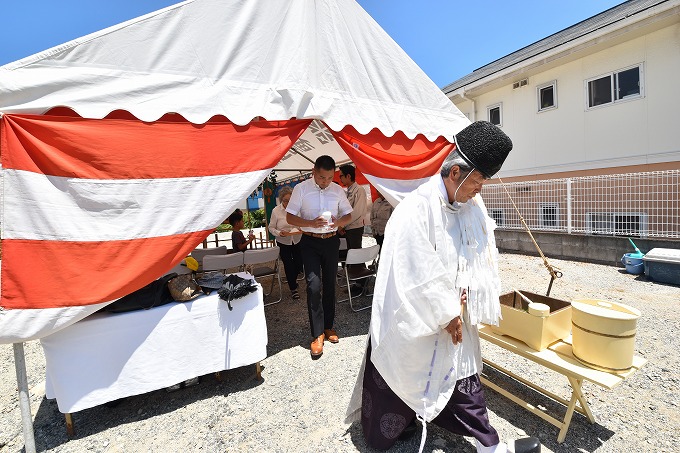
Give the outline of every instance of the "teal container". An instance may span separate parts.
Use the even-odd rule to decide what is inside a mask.
[[[627,272],[634,275],[639,275],[643,273],[645,269],[643,260],[639,253],[627,253],[622,256],[621,262],[625,267]]]

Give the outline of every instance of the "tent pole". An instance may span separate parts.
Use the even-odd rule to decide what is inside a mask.
[[[248,218],[250,225],[248,228],[249,230],[249,234],[253,231],[252,228],[252,218],[250,209],[250,205],[249,198],[253,195],[252,192],[246,201],[246,209],[247,207]],[[252,242],[249,247],[251,249],[255,248],[256,250],[257,246],[256,241],[253,242],[255,242],[255,246],[254,248]]]
[[[32,419],[25,361],[24,343],[13,343],[15,365],[19,395],[19,403],[21,412],[22,420],[24,443],[26,453],[35,453],[36,450]]]

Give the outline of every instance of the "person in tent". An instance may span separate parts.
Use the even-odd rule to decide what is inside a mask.
[[[307,301],[311,331],[313,339],[310,348],[312,359],[322,356],[325,339],[333,343],[338,343],[339,337],[334,328],[335,306],[335,290],[340,241],[337,235],[337,228],[346,226],[351,220],[352,208],[343,189],[338,184],[331,184],[335,173],[335,161],[329,155],[322,155],[315,162],[311,178],[295,186],[286,210],[288,223],[299,227],[303,232],[300,243],[307,288]]]
[[[382,247],[384,239],[385,229],[388,221],[393,211],[392,206],[383,196],[378,190],[377,197],[373,203],[371,210],[371,214],[370,218],[372,233],[376,241],[376,243]]]
[[[540,452],[537,438],[520,439],[508,445],[501,443],[497,432],[490,424],[479,374],[483,365],[477,323],[497,325],[500,312],[499,296],[501,288],[498,270],[498,255],[493,231],[496,225],[488,215],[479,193],[485,180],[497,173],[512,148],[512,141],[497,126],[485,121],[477,121],[454,136],[455,148],[444,160],[439,172],[406,197],[394,210],[385,234],[374,295],[367,349],[347,414],[347,422],[361,419],[366,444],[377,449],[388,449],[401,437],[416,431],[416,419],[422,423],[421,452],[430,422],[458,434],[475,437],[477,452]]]
[[[362,243],[364,227],[363,220],[367,210],[367,197],[366,192],[363,187],[356,183],[356,171],[354,166],[350,164],[346,164],[339,167],[341,184],[347,188],[347,197],[352,207],[351,222],[344,228],[340,229],[340,233],[344,236],[347,242],[347,250],[362,248]],[[364,280],[349,289],[353,296],[360,294],[363,290]],[[366,267],[362,264],[355,264],[349,266],[362,267]]]
[[[241,230],[244,228],[243,212],[239,209],[236,209],[228,218],[229,223],[232,227],[232,253],[239,252],[245,252],[250,244],[255,240],[255,236],[251,231],[248,236],[247,239]]]
[[[291,292],[291,297],[295,300],[301,299],[298,292],[297,275],[303,271],[302,257],[299,245],[301,231],[286,222],[286,210],[292,194],[292,188],[289,186],[283,186],[278,192],[278,197],[280,204],[275,207],[272,211],[268,227],[269,231],[276,237],[276,242],[280,249],[280,256],[283,263],[286,277],[289,288]]]

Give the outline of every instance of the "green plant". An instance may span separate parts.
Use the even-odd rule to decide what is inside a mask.
[[[264,209],[255,210],[248,212],[244,212],[244,224],[245,228],[249,229],[256,228],[264,226],[265,213]]]
[[[228,232],[232,230],[232,229],[231,225],[227,223],[223,223],[217,227],[216,232],[220,233],[224,232]]]
[[[260,227],[264,226],[265,222],[265,213],[264,209],[260,209],[252,211],[243,211],[244,229],[251,229]],[[220,233],[232,231],[231,225],[225,220],[225,222],[217,227],[216,232]]]

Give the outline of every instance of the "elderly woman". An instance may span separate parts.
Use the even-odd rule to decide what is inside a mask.
[[[287,223],[286,218],[286,208],[291,197],[292,189],[290,186],[284,186],[279,190],[278,197],[280,204],[275,207],[272,212],[268,228],[271,233],[275,236],[277,244],[280,248],[280,256],[283,263],[288,285],[293,299],[301,299],[298,292],[297,275],[303,271],[302,259],[298,243],[299,243],[302,232],[295,227]]]

